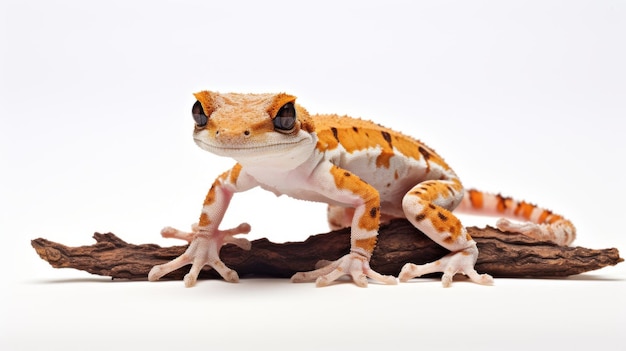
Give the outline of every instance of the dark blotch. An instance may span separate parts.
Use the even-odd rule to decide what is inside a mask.
[[[511,198],[509,197],[505,197],[500,194],[498,194],[496,195],[498,203],[501,204],[501,205],[503,209],[507,209],[507,201],[511,200]]]
[[[376,209],[378,208],[372,208],[369,213],[372,218],[376,218],[378,210]]]
[[[418,150],[422,156],[423,156],[425,160],[429,160],[431,156],[430,152],[421,146],[420,147],[419,145]]]
[[[384,139],[389,145],[391,148],[392,146],[392,141],[391,136],[388,132],[384,131],[381,131],[381,133]]]
[[[418,214],[415,218],[416,221],[419,222],[420,222],[426,218],[426,215],[422,213],[420,214]]]
[[[338,131],[337,128],[333,127],[331,127],[331,130],[335,139],[338,141],[339,141],[338,135]]]

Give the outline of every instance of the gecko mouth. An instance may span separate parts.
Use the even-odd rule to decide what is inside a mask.
[[[301,144],[307,143],[307,139],[301,139],[290,142],[286,142],[267,144],[257,144],[233,146],[221,145],[217,145],[209,143],[204,140],[195,138],[193,139],[198,143],[200,147],[208,151],[213,152],[219,154],[223,154],[244,152],[267,151],[278,150],[282,150],[297,146]]]

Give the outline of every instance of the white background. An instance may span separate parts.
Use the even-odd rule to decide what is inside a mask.
[[[492,288],[459,281],[448,290],[432,279],[391,287],[372,284],[365,290],[346,283],[323,289],[271,279],[249,279],[237,284],[202,280],[194,289],[185,289],[182,282],[114,282],[79,271],[51,269],[29,245],[38,236],[70,245],[91,245],[93,231],[114,232],[131,243],[181,244],[158,237],[161,227],[171,225],[184,229],[197,219],[202,201],[213,179],[234,163],[200,151],[191,140],[193,91],[290,92],[312,113],[337,113],[368,118],[422,139],[446,158],[467,185],[515,196],[549,207],[571,219],[578,226],[578,245],[596,248],[617,247],[625,251],[623,172],[626,100],[626,3],[622,1],[352,1],[100,1],[2,1],[0,7],[0,217],[2,285],[0,350],[221,349],[419,349],[540,349],[549,345],[579,349],[602,346],[625,347],[625,264],[562,280],[498,280]],[[252,223],[251,239],[266,237],[274,241],[302,240],[312,233],[326,232],[325,207],[253,191],[236,197],[223,225]],[[481,219],[467,224],[494,223]]]

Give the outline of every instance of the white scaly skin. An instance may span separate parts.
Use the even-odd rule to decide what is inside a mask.
[[[297,273],[291,279],[295,282],[315,280],[317,286],[329,285],[343,275],[349,275],[358,286],[367,287],[368,278],[384,284],[397,284],[394,277],[381,275],[370,268],[369,261],[375,245],[380,222],[404,217],[433,240],[452,252],[436,262],[419,266],[407,263],[400,273],[401,282],[430,272],[443,272],[442,284],[449,287],[455,274],[466,274],[472,281],[482,284],[492,284],[491,276],[477,273],[474,268],[478,255],[476,244],[452,211],[456,209],[484,214],[504,215],[529,222],[518,224],[503,219],[498,223],[505,229],[568,244],[574,237],[574,229],[570,222],[551,212],[527,203],[474,190],[465,191],[455,173],[434,151],[419,141],[371,122],[338,115],[309,115],[305,109],[295,103],[295,97],[285,94],[225,94],[203,91],[196,94],[197,101],[192,108],[195,121],[194,139],[199,147],[214,154],[235,159],[237,164],[215,180],[205,199],[198,224],[189,233],[170,228],[164,228],[161,235],[185,240],[191,243],[184,254],[168,263],[153,267],[149,274],[149,280],[153,281],[187,264],[191,264],[191,269],[184,279],[186,287],[193,286],[201,269],[206,265],[212,267],[228,282],[238,282],[238,274],[226,266],[218,256],[222,245],[231,243],[245,249],[250,249],[250,241],[233,235],[249,233],[251,227],[245,223],[231,230],[218,230],[219,225],[233,195],[258,186],[276,194],[329,204],[328,218],[331,228],[351,227],[351,250],[345,256],[314,271]]]

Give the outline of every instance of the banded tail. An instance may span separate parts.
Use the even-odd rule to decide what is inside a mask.
[[[559,215],[533,204],[497,194],[486,193],[475,189],[467,190],[461,203],[455,210],[462,213],[490,216],[501,216],[505,218],[499,219],[496,225],[500,230],[519,233],[541,240],[548,240],[561,245],[569,245],[575,240],[576,232],[574,225],[570,221]],[[509,220],[510,219],[521,221],[520,223],[516,223]]]

